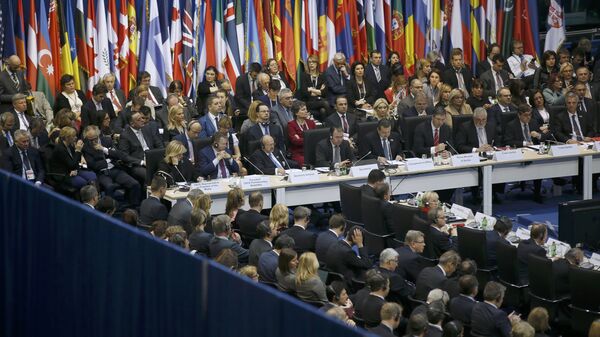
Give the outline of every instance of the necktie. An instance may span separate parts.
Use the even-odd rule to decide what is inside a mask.
[[[509,108],[508,107],[504,107],[503,110],[503,112],[507,112],[506,113],[510,112]]]
[[[20,112],[19,114],[18,112],[19,119],[21,123],[21,125],[20,129],[27,130],[29,127],[29,125],[25,116],[24,117],[24,113]]]
[[[274,153],[270,153],[269,156],[271,160],[277,168],[283,168],[279,161],[277,160],[273,154]]]
[[[590,88],[589,84],[586,84],[586,90],[585,97],[591,99],[592,99],[591,91]]]
[[[341,116],[343,129],[344,129],[344,133],[349,133],[348,129],[349,129],[348,123],[346,118],[345,114]]]
[[[385,139],[382,139],[382,143],[384,152],[384,155],[387,160],[391,160],[390,155],[390,153],[387,139],[383,138]]]
[[[577,120],[576,118],[576,114],[572,114],[571,117],[574,132],[577,139],[577,141],[582,141],[583,139],[582,133]]]
[[[529,130],[528,124],[524,123],[523,125],[523,129],[524,139],[529,143],[531,143],[532,142]]]
[[[340,147],[337,145],[334,146],[334,147],[333,160],[333,162],[334,164],[342,162],[341,161]]]
[[[39,146],[38,137],[32,137],[32,146],[37,149],[39,149]]]
[[[13,146],[14,143],[11,135],[10,131],[6,131],[5,133],[9,146]]]
[[[112,103],[115,108],[116,111],[119,112],[122,110],[122,107],[119,101],[114,93],[114,90],[111,90],[110,94]]]
[[[219,165],[221,172],[221,178],[227,178],[227,174],[226,167],[224,159],[222,159],[219,161]]]
[[[140,130],[136,130],[138,131],[135,131],[137,137],[141,144],[144,151],[148,150],[149,148],[141,131]]]
[[[380,71],[379,66],[374,66],[374,71],[376,76],[377,82],[380,82],[381,80],[381,75]]]
[[[587,112],[586,106],[585,105],[583,101],[583,99],[579,101],[578,106],[578,110],[581,112]]]
[[[194,153],[193,144],[190,138],[185,135],[186,139],[187,137],[188,144],[189,158],[192,163],[194,163]]]
[[[15,88],[18,89],[19,87],[19,81],[17,77],[16,73],[12,73],[12,75],[11,76],[14,83]]]
[[[501,88],[503,87],[503,82],[499,72],[496,72],[496,89],[497,91]]]
[[[28,156],[26,151],[21,151],[22,158],[23,164],[23,176],[26,180],[27,179],[27,175],[26,171],[28,171],[32,169],[30,163]]]
[[[439,144],[439,135],[438,128],[435,128],[434,133],[434,146],[440,145]]]
[[[149,97],[151,101],[154,105],[154,106],[158,104],[158,102],[157,100],[154,96],[152,92],[152,90],[148,90],[149,96]]]
[[[256,81],[254,78],[251,83],[251,92],[254,92],[256,89]]]
[[[269,128],[269,124],[267,123],[263,123],[262,125],[264,132],[263,130],[265,136],[266,135],[270,135]]]
[[[342,71],[339,71],[340,79],[341,86],[342,85],[344,85],[344,78],[341,72]]]

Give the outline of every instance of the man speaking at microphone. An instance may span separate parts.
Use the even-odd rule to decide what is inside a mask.
[[[202,149],[199,154],[198,165],[201,175],[207,178],[213,179],[222,178],[227,178],[238,173],[239,169],[237,162],[233,159],[229,149],[227,149],[228,141],[228,136],[221,133],[214,133],[213,138],[212,145]]]
[[[281,150],[275,147],[275,141],[273,137],[269,135],[264,135],[261,139],[261,148],[254,152],[248,161],[255,170],[254,174],[279,175],[285,175],[285,169],[298,168],[297,162],[291,160],[287,160]]]
[[[330,127],[330,137],[319,142],[316,149],[316,166],[321,167],[328,167],[332,168],[337,167],[342,168],[351,166],[355,158],[349,142],[344,139],[344,130],[340,127]]]

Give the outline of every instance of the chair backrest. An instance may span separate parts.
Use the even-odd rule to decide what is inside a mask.
[[[361,204],[363,217],[364,227],[368,233],[364,233],[363,236],[365,240],[365,245],[368,249],[370,255],[375,255],[377,258],[383,249],[387,248],[386,239],[375,236],[388,234],[384,227],[380,200],[369,196],[364,195],[360,197],[362,201]]]
[[[475,261],[477,265],[482,267],[486,266],[487,262],[486,239],[486,235],[485,231],[464,227],[457,227],[458,239],[458,247],[459,253],[462,258],[469,258]]]
[[[463,124],[473,119],[473,115],[471,114],[467,114],[469,115],[452,115],[452,120],[453,126],[452,128],[453,136],[456,136],[457,132],[461,128]]]
[[[361,196],[362,195],[360,187],[356,187],[345,183],[339,183],[340,193],[340,199],[342,211],[347,220],[356,223],[363,223],[362,217]]]
[[[249,154],[250,155],[251,155],[257,150],[260,148],[261,148],[261,140],[252,140],[247,142],[247,150]],[[282,149],[281,149],[282,151],[284,150]]]
[[[411,149],[413,148],[414,138],[414,131],[417,126],[423,122],[431,120],[431,116],[417,116],[404,118],[402,123],[404,139],[406,142],[406,148]]]
[[[558,114],[566,111],[566,105],[549,105],[546,107],[547,109],[551,119],[556,117]]]
[[[431,229],[431,226],[428,221],[423,219],[417,215],[414,215],[412,221],[411,229],[419,231],[423,233],[424,235],[425,246],[424,250],[422,254],[425,258],[432,259],[438,258],[434,252],[433,246],[431,242],[431,237],[430,233]]]
[[[518,284],[518,273],[517,252],[517,248],[508,243],[498,242],[496,246],[497,257],[498,277],[502,280],[506,282],[514,284]]]
[[[395,233],[395,237],[400,241],[404,241],[407,232],[411,229],[413,217],[420,212],[419,208],[400,204],[395,204],[392,208],[392,215],[395,220],[393,224],[393,229]]]
[[[375,131],[377,128],[378,121],[373,121],[371,122],[363,122],[357,124],[357,142],[360,156],[362,156],[369,151],[365,148],[365,143],[366,143],[365,139],[367,135],[371,132]]]
[[[600,311],[600,289],[598,286],[600,283],[600,271],[590,270],[575,267],[571,267],[569,274],[571,293],[571,302],[573,306],[583,309],[591,310],[596,312]]]
[[[529,291],[537,296],[545,299],[552,300],[556,298],[555,283],[555,278],[550,276],[554,275],[553,270],[553,263],[550,259],[532,254],[528,256]]]
[[[511,121],[516,119],[517,117],[517,112],[513,111],[508,111],[510,112],[502,112],[501,119],[501,126],[504,131],[506,129],[506,125]]]
[[[193,143],[195,147],[198,151],[202,150],[204,147],[209,146],[212,142],[212,137],[208,137],[210,138],[200,138],[192,140]]]
[[[316,129],[308,130],[304,132],[304,158],[307,165],[315,166],[316,158],[316,149],[317,145],[320,141],[329,137],[329,128],[318,128]]]
[[[165,155],[165,148],[155,149],[145,151],[146,167],[146,183],[147,185],[151,184],[154,175],[158,169],[158,166],[161,160],[163,160]]]

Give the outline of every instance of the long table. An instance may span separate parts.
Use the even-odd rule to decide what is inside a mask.
[[[540,154],[528,148],[522,149],[524,160],[500,162],[489,160],[467,166],[455,167],[448,165],[441,165],[429,170],[409,172],[402,168],[386,172],[387,178],[394,195],[430,190],[461,188],[480,185],[479,172],[482,171],[483,213],[492,215],[492,184],[528,180],[575,176],[579,174],[579,167],[582,166],[583,192],[583,199],[592,199],[592,175],[600,173],[600,152],[580,147],[580,154],[556,157],[546,154]],[[257,189],[244,189],[245,193],[260,189],[265,197],[265,208],[271,207],[271,200],[291,206],[335,201],[339,201],[339,184],[343,182],[356,186],[366,183],[366,177],[339,176],[320,174],[317,182],[292,184],[280,176],[269,176],[269,186]],[[229,179],[224,179],[219,184],[218,190],[210,192],[213,202],[211,210],[212,214],[219,214],[224,212],[227,193],[231,187]],[[166,192],[165,198],[172,202],[187,197],[187,192],[171,189]]]

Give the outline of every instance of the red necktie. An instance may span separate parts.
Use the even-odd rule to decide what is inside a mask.
[[[434,146],[440,145],[439,144],[439,137],[438,128],[435,128],[434,133]]]
[[[122,107],[115,95],[113,90],[110,91],[111,100],[113,104],[116,108],[117,112],[120,112],[122,109]]]

